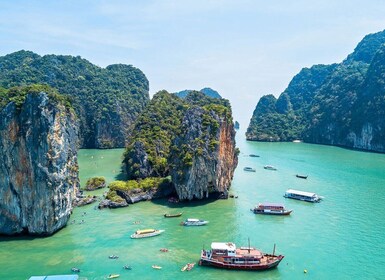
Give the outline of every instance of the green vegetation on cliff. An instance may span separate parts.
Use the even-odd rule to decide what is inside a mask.
[[[30,94],[38,94],[42,92],[47,93],[49,98],[50,98],[51,102],[56,102],[60,103],[64,105],[69,109],[73,108],[69,97],[59,94],[57,90],[47,85],[33,84],[28,86],[12,87],[8,89],[0,88],[0,109],[1,109],[11,102],[15,103],[16,107],[20,108],[23,104],[27,95]]]
[[[129,178],[162,177],[168,176],[170,168],[169,158],[171,149],[179,154],[186,164],[191,163],[192,157],[192,151],[186,147],[178,147],[171,144],[176,135],[180,135],[186,133],[184,129],[183,122],[186,112],[192,108],[201,108],[204,113],[201,120],[204,129],[209,131],[210,139],[196,139],[196,144],[208,142],[213,149],[218,143],[218,139],[216,139],[216,134],[220,125],[218,119],[214,118],[214,114],[224,117],[228,122],[232,122],[231,109],[228,101],[224,99],[217,99],[211,98],[200,92],[192,91],[183,99],[164,91],[156,93],[150,103],[138,118],[135,124],[132,137],[125,152],[124,160]],[[200,144],[194,152],[201,152]]]
[[[265,96],[261,98],[255,110],[246,134],[247,140],[274,141],[290,141],[294,139],[301,139],[314,143],[329,144],[385,152],[385,86],[385,45],[385,31],[376,33],[368,35],[358,44],[353,53],[348,56],[342,63],[330,65],[317,65],[310,68],[305,68],[293,78],[287,89],[283,92],[277,100],[272,96]]]
[[[131,134],[130,126],[147,103],[149,99],[148,90],[148,81],[143,73],[138,69],[130,65],[117,64],[102,68],[97,66],[78,56],[49,55],[41,56],[29,51],[19,51],[0,58],[0,86],[6,88],[36,84],[45,84],[57,89],[60,93],[70,96],[73,101],[73,105],[80,121],[80,131],[83,147],[94,148],[123,147],[127,137]]]

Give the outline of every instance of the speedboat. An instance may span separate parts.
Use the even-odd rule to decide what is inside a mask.
[[[274,171],[278,169],[271,165],[266,165],[265,164],[264,169],[269,170],[274,170]]]
[[[181,225],[188,226],[202,226],[207,224],[210,222],[203,220],[191,218],[186,219],[185,221],[181,222]]]
[[[112,279],[120,277],[120,274],[111,274],[106,278],[108,279]]]
[[[130,237],[134,239],[144,238],[149,237],[160,235],[165,230],[148,229],[143,229],[145,230],[138,230],[133,234]]]

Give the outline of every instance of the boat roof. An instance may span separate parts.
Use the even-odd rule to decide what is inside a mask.
[[[137,230],[136,233],[136,234],[140,234],[151,233],[157,231],[154,229],[145,229],[141,230]]]
[[[298,195],[307,196],[309,197],[316,196],[316,193],[307,192],[298,190],[289,189],[285,192],[288,193],[290,193]]]
[[[280,203],[279,203],[263,202],[258,204],[262,206],[278,207],[284,207],[284,204]]]
[[[194,218],[193,218],[189,218],[185,221],[192,222],[197,222],[201,220]]]
[[[47,276],[33,276],[28,279],[30,280],[76,280],[80,277],[77,275],[49,275]]]
[[[211,249],[218,250],[228,250],[232,251],[236,250],[236,245],[234,243],[230,242],[212,242],[211,245]]]

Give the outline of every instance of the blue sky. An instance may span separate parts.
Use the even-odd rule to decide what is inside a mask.
[[[286,88],[292,77],[304,67],[309,67],[315,64],[328,64],[342,61],[365,35],[385,29],[385,2],[375,0],[358,1],[354,0],[291,0],[165,0],[161,1],[147,0],[109,0],[23,1],[0,1],[0,56],[22,49],[30,50],[40,54],[61,54],[78,55],[102,67],[115,63],[131,64],[141,69],[150,81],[150,94],[165,89],[171,92],[190,89],[212,88],[231,101],[234,116],[245,130],[260,96],[272,93],[277,96]]]

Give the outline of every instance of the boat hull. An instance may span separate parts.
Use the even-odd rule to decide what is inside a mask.
[[[259,271],[271,269],[277,267],[281,261],[284,257],[285,256],[280,255],[279,257],[278,255],[276,260],[266,264],[233,264],[221,262],[218,261],[205,258],[201,258],[199,264],[203,266],[212,266],[217,268],[233,270],[242,270]]]
[[[271,212],[258,211],[251,209],[250,210],[255,214],[270,215],[274,215],[283,216],[290,215],[293,210],[286,210],[283,212],[273,212],[269,211]]]
[[[167,218],[179,217],[183,214],[182,213],[178,213],[176,214],[164,214],[164,217]]]

